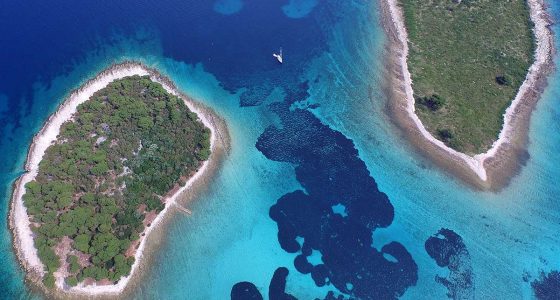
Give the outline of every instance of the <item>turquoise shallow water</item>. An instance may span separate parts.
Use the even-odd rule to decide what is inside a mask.
[[[314,20],[323,35],[309,60],[299,66],[288,66],[281,74],[273,70],[254,72],[272,80],[258,83],[266,88],[254,89],[256,80],[229,76],[206,59],[192,59],[191,45],[171,46],[163,26],[159,27],[107,32],[98,32],[82,53],[61,70],[50,72],[38,70],[32,86],[26,86],[25,97],[34,99],[26,106],[0,105],[0,111],[19,110],[22,117],[16,122],[3,122],[2,150],[9,157],[2,161],[0,195],[4,199],[1,213],[6,217],[11,183],[21,172],[27,148],[32,137],[67,92],[112,63],[129,59],[139,60],[158,69],[177,83],[179,88],[210,107],[227,120],[232,140],[232,148],[216,175],[189,206],[194,213],[189,217],[178,214],[173,216],[151,265],[146,269],[143,281],[134,289],[133,296],[140,299],[228,299],[234,283],[250,280],[268,300],[268,288],[275,269],[282,266],[289,269],[285,291],[301,299],[323,298],[328,291],[337,291],[331,286],[317,287],[309,274],[301,274],[294,266],[294,254],[284,251],[279,245],[277,224],[269,215],[270,208],[283,195],[303,187],[296,177],[295,164],[270,160],[254,146],[268,126],[285,126],[268,105],[286,97],[286,86],[307,80],[309,96],[306,101],[292,104],[291,109],[319,105],[309,110],[322,122],[352,140],[380,191],[386,193],[394,207],[394,221],[386,228],[377,228],[373,234],[373,247],[378,250],[393,240],[404,245],[418,266],[416,285],[406,288],[403,299],[446,299],[447,288],[434,280],[435,275],[448,276],[449,270],[438,266],[425,250],[425,241],[441,228],[448,228],[460,235],[469,254],[468,265],[472,270],[474,297],[478,299],[533,298],[530,282],[537,279],[540,272],[560,269],[560,213],[558,180],[560,161],[560,73],[554,72],[533,116],[530,129],[529,160],[509,186],[499,193],[475,191],[440,170],[415,152],[391,123],[386,113],[386,99],[381,90],[383,69],[384,39],[375,3],[354,1],[342,6],[344,15],[333,14],[315,1],[292,0],[277,6],[292,20]],[[2,276],[2,286],[8,298],[42,297],[28,290],[12,251],[9,231],[6,227],[0,236]],[[208,8],[222,15],[241,18],[251,1],[218,1]],[[255,106],[240,106],[244,91],[252,89],[261,102]],[[308,260],[314,264],[323,261],[316,250]],[[560,15],[560,5],[550,2],[553,14]],[[15,94],[0,89],[8,100]],[[204,28],[191,29],[203,32]]]

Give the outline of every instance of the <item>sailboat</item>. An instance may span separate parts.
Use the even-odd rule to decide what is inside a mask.
[[[278,62],[282,64],[283,63],[283,59],[282,48],[280,48],[279,54],[274,53],[272,54],[274,58],[275,57],[278,61]]]

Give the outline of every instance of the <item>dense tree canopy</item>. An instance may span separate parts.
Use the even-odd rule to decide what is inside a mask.
[[[26,185],[26,192],[23,199],[31,217],[38,253],[48,272],[43,281],[48,287],[54,284],[52,273],[61,266],[61,254],[55,251],[66,236],[71,239],[71,249],[65,253],[70,276],[65,280],[68,285],[73,286],[86,278],[117,280],[129,273],[135,257],[125,254],[144,229],[143,221],[147,213],[160,211],[164,208],[163,198],[174,186],[196,171],[202,161],[208,159],[210,152],[210,132],[186,106],[182,100],[166,92],[160,84],[152,82],[148,77],[132,76],[115,81],[96,93],[87,101],[79,106],[74,119],[63,124],[56,142],[48,148],[40,164],[37,177]]]

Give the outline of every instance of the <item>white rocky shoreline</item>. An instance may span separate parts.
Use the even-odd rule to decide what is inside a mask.
[[[116,64],[103,71],[70,94],[55,113],[51,115],[42,128],[35,136],[29,150],[25,166],[25,173],[15,182],[9,217],[9,224],[14,236],[14,247],[19,261],[26,270],[29,278],[35,282],[39,282],[44,272],[42,263],[39,258],[35,247],[28,214],[23,202],[23,196],[25,192],[25,185],[36,177],[39,164],[48,148],[56,139],[63,123],[71,119],[80,104],[86,101],[97,91],[104,88],[112,81],[126,77],[136,75],[144,76],[149,75],[152,81],[160,83],[167,92],[183,99],[189,110],[197,114],[201,122],[211,130],[210,144],[212,154],[208,160],[203,163],[195,174],[181,187],[173,194],[167,198],[165,207],[144,231],[140,238],[140,244],[134,255],[135,261],[128,276],[121,278],[117,284],[107,285],[90,285],[86,286],[82,283],[75,287],[68,287],[64,282],[64,277],[55,273],[56,286],[57,292],[62,292],[68,294],[93,296],[102,295],[113,295],[122,293],[129,282],[136,274],[144,254],[147,240],[153,230],[160,224],[180,195],[200,180],[210,168],[209,164],[216,159],[215,151],[217,143],[218,130],[211,112],[179,92],[172,82],[155,70],[137,62],[126,62]]]
[[[408,117],[414,124],[417,130],[427,142],[446,153],[452,160],[462,162],[474,173],[478,180],[484,183],[490,180],[488,162],[495,159],[499,159],[500,154],[515,137],[519,128],[516,124],[516,118],[523,118],[517,115],[527,113],[521,109],[534,95],[542,76],[548,72],[552,63],[554,37],[550,28],[551,22],[543,0],[527,0],[531,19],[534,24],[534,34],[536,43],[535,60],[529,69],[528,73],[515,98],[504,114],[504,123],[497,139],[487,152],[471,156],[457,151],[449,147],[428,132],[415,112],[415,101],[413,95],[413,84],[407,62],[409,49],[407,32],[405,26],[402,10],[399,5],[398,0],[384,0],[386,5],[386,10],[392,26],[390,30],[394,30],[399,45],[398,66],[399,79],[403,84],[404,93],[406,98],[406,110]]]

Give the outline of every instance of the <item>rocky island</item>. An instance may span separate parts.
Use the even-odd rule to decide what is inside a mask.
[[[487,1],[480,0],[434,1],[404,0],[382,0],[383,22],[389,38],[389,50],[388,63],[391,106],[396,122],[405,132],[419,149],[437,163],[467,181],[483,188],[495,189],[504,186],[526,156],[527,131],[530,114],[546,83],[546,76],[552,68],[553,37],[549,27],[550,19],[546,12],[544,4],[541,0]]]
[[[122,292],[139,262],[148,235],[175,202],[178,195],[190,186],[207,170],[215,144],[215,124],[210,110],[195,106],[193,101],[178,92],[171,82],[152,69],[136,63],[125,63],[111,67],[73,93],[47,122],[32,143],[26,165],[27,172],[16,182],[10,217],[10,224],[14,233],[16,251],[30,278],[48,290],[91,295]]]

